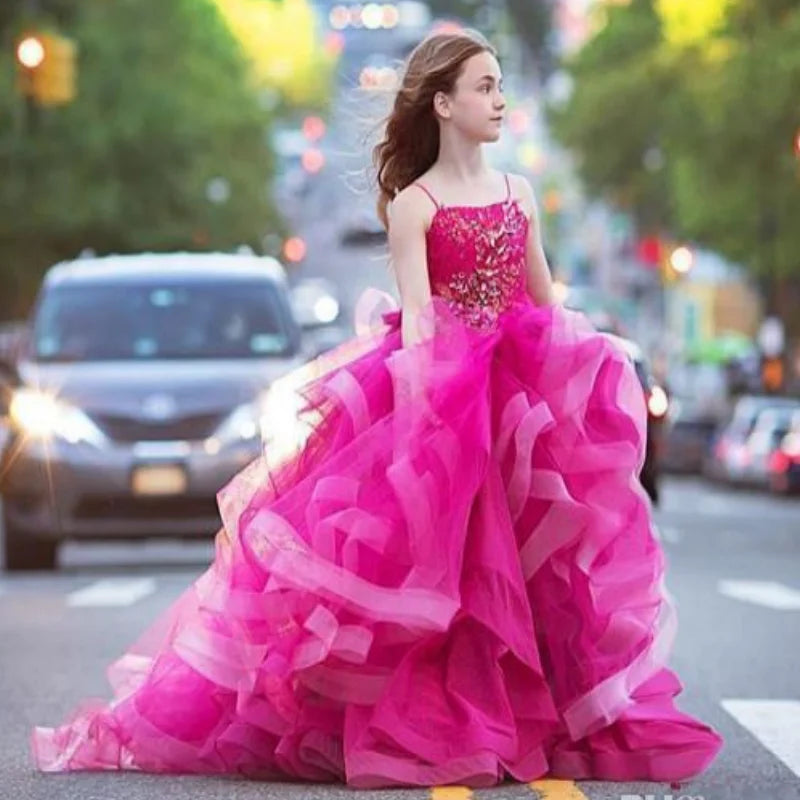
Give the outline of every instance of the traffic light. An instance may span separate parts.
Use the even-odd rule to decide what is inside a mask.
[[[768,392],[778,392],[782,390],[784,381],[784,366],[781,356],[763,356],[761,366],[761,377],[763,389]]]
[[[677,246],[665,243],[662,251],[660,264],[662,284],[673,284],[685,277],[692,269],[694,265],[695,257],[694,251],[689,247],[682,245]]]
[[[21,94],[30,98],[40,106],[53,106],[67,104],[73,101],[76,95],[76,63],[77,49],[73,40],[51,33],[36,33],[27,35],[18,41],[16,49],[16,59],[18,71],[18,87]]]

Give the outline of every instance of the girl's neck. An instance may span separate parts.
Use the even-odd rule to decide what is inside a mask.
[[[487,178],[490,171],[485,159],[482,145],[455,139],[448,140],[443,135],[440,145],[435,168],[442,178],[452,184],[473,184]]]

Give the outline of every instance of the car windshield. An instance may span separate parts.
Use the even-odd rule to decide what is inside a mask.
[[[782,430],[787,430],[791,427],[792,419],[796,409],[790,406],[771,408],[760,413],[756,420],[755,427],[759,429]]]
[[[283,318],[276,286],[264,281],[199,281],[185,282],[155,281],[146,283],[132,282],[63,285],[46,291],[36,312],[30,347],[32,358],[38,362],[224,358],[260,358],[283,355],[291,351],[292,341]]]
[[[747,434],[754,428],[760,415],[766,411],[780,413],[784,408],[790,412],[796,405],[794,401],[781,398],[747,398],[739,401],[731,421],[731,428]]]

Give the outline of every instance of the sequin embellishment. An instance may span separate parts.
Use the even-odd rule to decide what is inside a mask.
[[[429,268],[433,292],[445,298],[453,312],[470,325],[482,329],[493,328],[500,314],[510,306],[525,290],[524,268],[528,219],[516,199],[487,206],[443,206],[439,208],[428,231]]]

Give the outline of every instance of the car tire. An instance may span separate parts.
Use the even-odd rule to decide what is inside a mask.
[[[657,478],[648,470],[643,470],[640,476],[640,482],[648,495],[653,505],[656,506],[659,504],[659,488]]]
[[[37,570],[51,571],[57,568],[59,543],[53,540],[42,538],[20,530],[10,523],[5,514],[3,514],[3,523],[4,535],[3,539],[4,561],[6,571]]]
[[[782,474],[770,473],[769,480],[769,489],[772,494],[783,495],[787,495],[789,492],[788,478]]]

